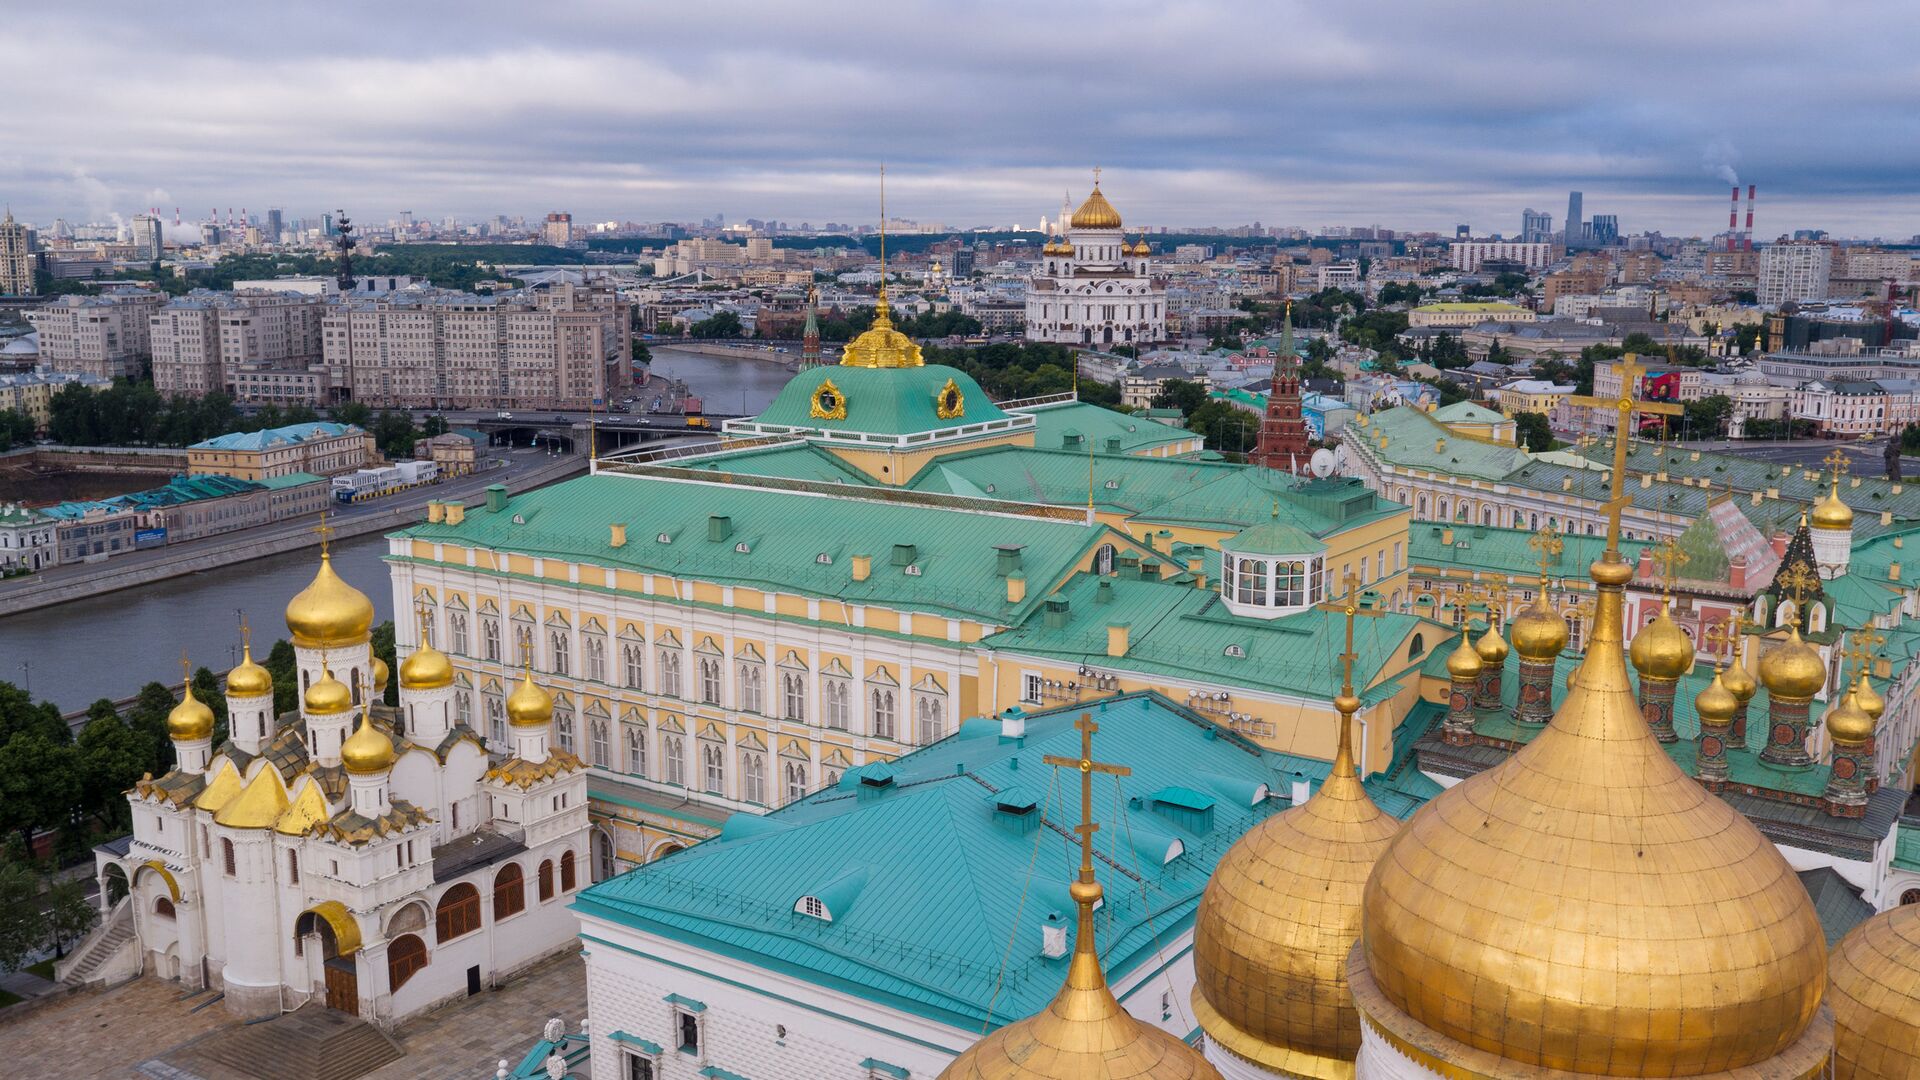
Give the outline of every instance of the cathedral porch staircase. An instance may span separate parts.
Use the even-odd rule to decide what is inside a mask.
[[[128,957],[129,952],[138,952],[130,897],[123,897],[108,913],[105,919],[80,942],[71,953],[56,963],[56,981],[64,985],[82,986],[92,983],[114,982],[138,973],[137,957]]]
[[[353,1080],[404,1056],[400,1048],[374,1025],[315,1003],[278,1017],[219,1030],[166,1055],[164,1063],[182,1074],[213,1080],[271,1077],[275,1080]]]

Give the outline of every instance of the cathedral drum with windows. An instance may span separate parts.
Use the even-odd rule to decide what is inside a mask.
[[[1121,216],[1101,192],[1097,174],[1091,196],[1068,218],[1062,206],[1062,234],[1048,241],[1028,286],[1025,320],[1028,341],[1106,348],[1122,345],[1140,346],[1166,340],[1166,285],[1151,274],[1151,250],[1143,234],[1131,242],[1123,232]]]
[[[287,606],[299,708],[275,715],[275,677],[247,653],[227,677],[227,731],[216,743],[215,713],[189,689],[167,722],[177,764],[163,776],[143,778],[129,793],[134,833],[95,850],[105,912],[102,927],[74,952],[74,968],[99,952],[86,977],[150,972],[188,985],[221,989],[225,1007],[244,1017],[267,1017],[315,1001],[386,1025],[451,998],[478,992],[574,941],[571,894],[586,883],[588,818],[585,768],[576,756],[549,746],[554,701],[527,676],[509,700],[513,745],[493,754],[453,709],[454,670],[447,657],[426,644],[401,661],[398,706],[383,705],[388,670],[370,651],[374,608],[368,597],[338,576],[324,550],[315,580]]]

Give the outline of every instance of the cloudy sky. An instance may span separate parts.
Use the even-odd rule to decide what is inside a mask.
[[[893,215],[960,226],[1029,223],[1087,189],[1092,165],[1130,224],[1359,224],[1514,233],[1525,205],[1563,216],[1569,187],[1585,190],[1587,213],[1618,213],[1625,228],[1704,236],[1722,225],[1729,173],[1760,185],[1759,236],[1805,227],[1902,238],[1920,231],[1920,7],[1909,0],[1558,3],[1198,2],[951,0],[947,3],[397,2],[308,5],[97,3],[9,5],[7,104],[0,112],[0,196],[29,221],[102,219],[117,212],[283,207],[294,217],[341,205],[361,219],[571,212],[580,221],[771,217],[792,221],[874,221],[877,165],[886,162]]]

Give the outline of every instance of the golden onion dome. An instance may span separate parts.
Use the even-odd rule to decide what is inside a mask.
[[[389,771],[396,759],[391,739],[373,727],[368,713],[364,712],[356,729],[341,745],[342,764],[348,773],[356,775],[369,775]]]
[[[1468,634],[1462,633],[1456,647],[1450,654],[1446,662],[1447,671],[1452,678],[1458,680],[1468,680],[1478,678],[1483,668],[1483,661],[1471,642]]]
[[[1920,1080],[1920,904],[1905,904],[1874,916],[1857,925],[1836,947],[1829,966],[1830,986],[1828,997],[1834,1018],[1834,1077],[1838,1080]]]
[[[400,679],[402,689],[423,691],[443,688],[453,684],[455,676],[454,669],[448,657],[429,644],[424,644],[400,663]]]
[[[1487,630],[1474,642],[1474,649],[1486,667],[1496,667],[1503,664],[1509,654],[1509,647],[1497,624],[1489,618]]]
[[[1875,691],[1867,674],[1862,671],[1853,693],[1861,709],[1871,718],[1876,721],[1884,714],[1887,704],[1884,698]]]
[[[1545,730],[1503,762],[1455,785],[1422,807],[1380,858],[1366,888],[1361,944],[1350,967],[1350,984],[1369,1023],[1392,1029],[1400,1041],[1445,1059],[1474,1058],[1474,1075],[1516,1075],[1557,1070],[1622,1077],[1673,1077],[1742,1069],[1789,1054],[1796,1064],[1822,1050],[1824,1027],[1815,1025],[1825,979],[1825,939],[1815,909],[1793,868],[1748,819],[1681,770],[1651,734],[1629,681],[1623,643],[1622,565],[1602,573],[1592,640],[1571,689]]]
[[[1813,697],[1826,684],[1826,665],[1817,649],[1802,639],[1796,626],[1792,629],[1788,640],[1767,652],[1760,662],[1760,680],[1772,696],[1790,699],[1805,699]]]
[[[1854,693],[1850,692],[1828,714],[1825,720],[1828,732],[1835,743],[1851,746],[1858,746],[1870,741],[1875,732],[1875,720],[1860,706]]]
[[[1676,679],[1691,668],[1695,655],[1693,643],[1687,635],[1669,616],[1666,604],[1663,600],[1657,617],[1634,634],[1629,653],[1634,668],[1644,677],[1671,680]]]
[[[1563,651],[1569,641],[1569,628],[1565,619],[1550,607],[1544,588],[1536,596],[1534,602],[1526,607],[1511,623],[1512,646],[1523,658],[1537,662],[1552,661]]]
[[[1739,709],[1740,702],[1726,686],[1721,672],[1717,672],[1707,686],[1697,694],[1694,701],[1696,714],[1703,725],[1711,723],[1722,724],[1730,723]]]
[[[271,673],[253,661],[249,645],[243,646],[243,662],[229,671],[226,680],[226,692],[229,697],[254,697],[267,696],[273,694],[273,685]]]
[[[844,346],[840,364],[844,366],[878,368],[899,368],[924,366],[921,347],[909,337],[895,329],[891,322],[885,288],[883,282],[871,327]]]
[[[375,615],[374,607],[368,597],[339,577],[331,567],[330,554],[323,551],[319,569],[311,583],[289,602],[284,615],[295,645],[315,649],[335,648],[364,644],[368,640]]]
[[[352,694],[348,687],[335,678],[330,670],[323,669],[323,677],[310,685],[304,696],[304,712],[311,715],[335,715],[346,712],[352,707]]]
[[[553,697],[532,681],[530,669],[525,672],[522,682],[506,700],[506,709],[510,725],[517,727],[542,727],[551,724],[553,705]]]
[[[210,707],[196,698],[190,680],[185,685],[183,699],[169,712],[166,723],[169,739],[176,742],[195,741],[210,738],[215,725],[215,717]]]
[[[1097,180],[1089,197],[1071,216],[1070,224],[1073,229],[1121,229],[1123,219],[1100,190]]]
[[[1851,530],[1853,523],[1853,511],[1837,494],[1837,479],[1833,484],[1828,495],[1817,504],[1811,513],[1811,523],[1814,528],[1833,530]]]
[[[383,694],[390,679],[390,669],[384,660],[376,655],[372,660],[372,677],[373,689],[376,695]]]
[[[1324,1076],[1328,1062],[1352,1062],[1360,1044],[1360,1023],[1346,980],[1347,959],[1360,932],[1361,904],[1368,874],[1399,828],[1399,822],[1372,803],[1355,772],[1351,748],[1351,716],[1361,702],[1345,694],[1336,701],[1343,725],[1332,771],[1310,799],[1248,830],[1222,857],[1206,887],[1196,917],[1193,955],[1196,981],[1191,1001],[1208,1038],[1238,1057],[1281,1075]]]
[[[1757,694],[1758,686],[1753,677],[1736,655],[1734,662],[1721,673],[1720,678],[1724,685],[1743,706]]]

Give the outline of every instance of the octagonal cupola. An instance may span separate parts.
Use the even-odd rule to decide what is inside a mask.
[[[1259,618],[1275,618],[1302,611],[1324,600],[1326,545],[1301,528],[1279,520],[1277,509],[1273,520],[1248,528],[1235,536],[1221,541],[1222,563],[1220,590],[1228,608],[1234,613]]]

